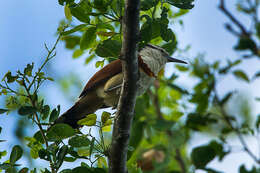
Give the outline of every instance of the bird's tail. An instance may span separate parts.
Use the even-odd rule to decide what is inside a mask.
[[[70,125],[73,128],[77,128],[80,126],[76,123],[83,117],[79,118],[81,117],[78,117],[78,112],[74,111],[76,110],[75,105],[73,106],[59,117],[59,118],[55,120],[54,124],[57,124],[62,123]]]

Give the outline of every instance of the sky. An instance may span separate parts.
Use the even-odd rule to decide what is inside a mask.
[[[58,4],[55,0],[10,0],[1,2],[0,11],[0,77],[4,75],[8,70],[15,71],[24,67],[31,62],[35,62],[36,66],[40,64],[46,55],[44,44],[45,43],[51,47],[57,36],[55,35],[58,24],[64,17],[63,7]],[[192,45],[186,59],[190,61],[199,53],[205,54],[205,59],[210,62],[214,60],[223,58],[236,59],[240,54],[231,50],[237,39],[224,29],[224,23],[229,21],[217,8],[217,4],[218,0],[204,0],[195,2],[195,7],[187,15],[183,17],[184,24],[183,28],[174,23],[171,28],[177,33],[179,46],[180,48],[184,48],[188,45]],[[93,63],[88,66],[84,66],[84,58],[80,58],[76,60],[72,60],[72,52],[65,49],[63,44],[59,44],[56,51],[57,55],[52,63],[52,69],[49,73],[50,76],[59,74],[59,78],[73,72],[76,74],[84,74],[84,76],[78,76],[82,81],[86,81],[97,70],[93,67]],[[260,86],[260,80],[256,81],[250,85],[241,82],[231,77],[223,80],[217,88],[222,91],[222,94],[231,89],[238,88],[250,96],[260,96],[258,90]],[[244,157],[243,161],[249,167],[254,163],[246,154],[236,153],[226,157],[223,163],[218,163],[216,160],[209,165],[229,173],[233,173],[237,172],[237,167]],[[62,111],[65,111],[71,104],[53,83],[49,83],[48,86],[44,85],[42,89],[48,94],[50,104],[54,106],[58,104],[62,104]],[[11,124],[3,129],[0,139],[8,139],[8,142],[4,145],[0,143],[1,148],[6,146],[10,149],[16,141],[10,136],[14,127],[14,121],[16,114],[11,114],[7,116],[0,115],[0,126]],[[248,76],[252,76],[254,71],[259,67],[259,61],[251,60],[242,66],[247,68]],[[189,80],[185,76],[179,78],[177,81],[185,87],[189,87]],[[197,140],[189,145],[196,146],[206,142],[207,137],[201,136],[197,137],[201,140]],[[227,7],[231,7],[231,11],[235,14],[234,0],[228,0]],[[248,26],[250,26],[248,19],[239,14],[239,19]],[[254,151],[258,145],[253,143],[253,139],[246,139]],[[254,103],[254,113],[259,112],[259,104]],[[3,107],[3,101],[0,97],[0,107]],[[172,65],[168,65],[169,69],[174,69]],[[238,144],[238,141],[233,140],[234,144]]]

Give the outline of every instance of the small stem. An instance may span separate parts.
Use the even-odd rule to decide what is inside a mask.
[[[229,17],[232,22],[239,27],[243,35],[247,36],[251,36],[250,35],[245,28],[232,14],[226,9],[224,0],[220,0],[220,3],[219,8],[225,15]]]
[[[46,51],[47,49],[48,53],[47,57],[46,57],[44,62],[38,70],[35,75],[32,81],[28,87],[29,92],[32,86],[35,82],[35,81],[38,76],[38,75],[49,60],[53,58],[53,57],[57,55],[56,54],[55,52],[52,56],[53,51],[55,50],[58,43],[61,37],[61,34],[60,34],[57,39],[54,45],[51,50],[48,49],[45,43]]]
[[[4,86],[0,84],[0,87],[4,89],[9,90],[10,93],[13,93],[20,96],[29,97],[27,95],[23,94],[13,90],[14,89],[11,89],[5,79],[4,82],[6,86]]]
[[[178,162],[181,168],[181,172],[184,173],[186,173],[186,170],[185,163],[181,156],[180,150],[181,149],[177,148],[175,150],[176,155],[175,156],[176,161]]]
[[[235,132],[239,139],[239,140],[242,145],[245,152],[248,153],[249,157],[250,155],[251,157],[256,163],[260,164],[260,159],[257,158],[252,152],[249,148],[244,139],[241,133],[238,128],[233,126],[232,122],[231,122],[229,117],[223,106],[220,106],[221,115],[222,115],[224,119],[231,129]],[[220,100],[217,93],[216,88],[214,88],[214,91],[217,104],[220,105]]]

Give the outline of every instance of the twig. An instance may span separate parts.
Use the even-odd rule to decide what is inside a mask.
[[[160,119],[164,119],[160,109],[160,107],[158,95],[158,89],[155,85],[156,90],[156,94],[154,94],[149,90],[148,89],[148,94],[152,97],[153,105],[155,106],[157,117]],[[181,154],[179,148],[176,148],[175,150],[176,156],[175,154],[175,159],[178,163],[181,169],[182,173],[186,173],[186,168],[185,163],[181,156]],[[167,135],[170,137],[172,137],[172,133],[169,129],[167,132]]]
[[[28,85],[29,92],[32,86],[35,82],[36,78],[37,80],[38,75],[49,60],[50,60],[54,57],[56,56],[56,51],[53,55],[54,50],[55,50],[58,43],[61,37],[61,34],[60,34],[57,39],[54,45],[51,50],[49,50],[46,44],[44,44],[46,49],[48,52],[48,54],[45,59],[44,62],[38,70],[35,75],[32,81],[29,85],[29,87]]]
[[[244,36],[250,36],[250,35],[245,28],[232,14],[226,9],[224,0],[220,0],[219,8],[225,15],[229,17],[232,22],[239,27],[241,31]]]
[[[186,173],[186,169],[184,160],[182,159],[181,154],[179,148],[176,148],[175,151],[176,155],[175,156],[176,161],[178,162],[181,168],[181,172],[184,173]]]
[[[152,99],[153,105],[155,106],[155,110],[157,115],[159,119],[164,119],[160,109],[160,105],[158,95],[158,89],[156,89],[156,94],[153,94],[151,90],[149,88],[147,92]]]
[[[4,89],[9,90],[10,93],[13,93],[20,96],[29,97],[27,95],[20,93],[10,88],[6,81],[4,80],[6,86],[4,86],[0,84],[0,87]]]
[[[223,106],[220,106],[221,115],[222,115],[224,119],[231,129],[235,132],[238,137],[239,140],[243,147],[244,151],[248,153],[249,157],[250,155],[251,157],[256,163],[260,164],[260,159],[257,158],[249,148],[244,139],[241,133],[237,127],[234,127],[229,117],[227,112],[226,111]],[[215,98],[218,105],[220,105],[220,100],[217,93],[216,88],[214,88]]]
[[[36,119],[36,123],[40,130],[41,135],[43,138],[44,142],[46,146],[47,149],[49,147],[47,139],[44,133],[44,131],[41,124],[39,117],[37,113],[35,113],[33,114],[35,119]],[[29,89],[26,85],[25,83],[24,86],[24,87],[27,93],[31,103],[34,108],[36,108],[37,107],[34,100],[33,99]],[[52,172],[52,173],[56,173],[57,171],[55,170],[54,165],[51,159],[50,160],[50,165]]]
[[[132,121],[134,114],[134,109],[136,100],[137,92],[138,71],[137,50],[137,46],[139,35],[139,12],[140,0],[126,0],[125,5],[125,13],[122,26],[123,30],[124,36],[121,53],[123,58],[122,62],[122,66],[124,78],[119,101],[116,117],[114,121],[114,125],[113,130],[111,147],[109,153],[109,173],[126,173],[127,171],[126,163],[127,159],[128,145],[130,136],[130,132]]]

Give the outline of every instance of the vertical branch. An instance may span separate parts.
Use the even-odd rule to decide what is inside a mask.
[[[109,173],[126,173],[127,171],[126,165],[127,157],[128,146],[130,135],[130,130],[132,121],[134,114],[134,109],[137,93],[138,68],[137,53],[137,47],[139,32],[139,12],[140,0],[126,0],[125,5],[125,12],[122,25],[123,31],[123,43],[121,52],[122,58],[122,66],[124,78],[123,84],[120,97],[118,106],[118,110],[115,118],[114,123],[111,147],[109,154]]]

